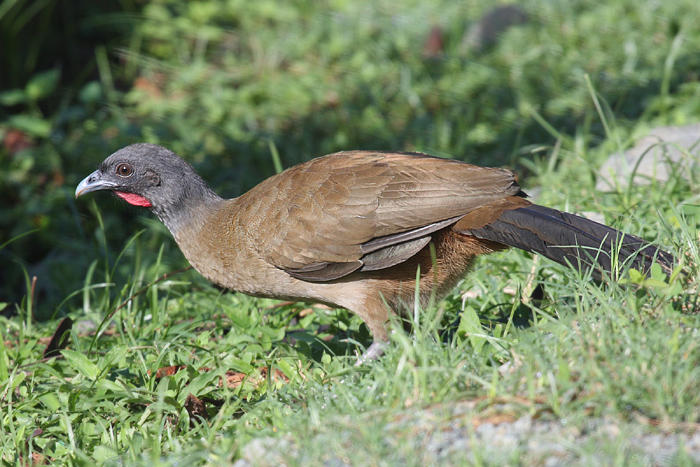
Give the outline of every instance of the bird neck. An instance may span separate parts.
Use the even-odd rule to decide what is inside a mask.
[[[206,185],[206,184],[202,183],[182,187],[181,193],[172,199],[167,203],[153,206],[152,210],[161,221],[169,230],[176,237],[181,230],[195,225],[201,224],[211,211],[216,209],[216,207],[224,200],[214,192]]]

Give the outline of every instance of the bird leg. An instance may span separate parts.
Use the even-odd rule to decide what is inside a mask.
[[[364,363],[375,360],[382,356],[388,344],[386,341],[374,341],[366,350],[361,356],[359,356],[354,366],[358,367],[363,365]]]

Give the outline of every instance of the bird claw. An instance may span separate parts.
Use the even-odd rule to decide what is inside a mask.
[[[354,366],[358,367],[369,361],[375,360],[382,356],[387,346],[387,342],[378,342],[374,341],[366,350],[357,360]]]

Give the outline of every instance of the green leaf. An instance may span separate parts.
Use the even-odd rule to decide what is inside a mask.
[[[648,288],[651,288],[661,290],[665,289],[669,286],[668,285],[665,281],[662,281],[654,279],[648,279],[644,281],[643,285]]]
[[[199,396],[211,391],[205,391],[203,390],[212,383],[215,379],[221,377],[216,372],[212,371],[210,372],[202,373],[192,379],[188,385],[187,391],[195,396]],[[213,385],[210,389],[210,390],[214,389]]]
[[[47,96],[54,92],[58,83],[60,76],[60,71],[57,69],[53,69],[48,71],[37,74],[28,82],[25,88],[26,97],[31,100],[35,101]]]
[[[52,393],[48,393],[39,397],[39,399],[45,407],[49,410],[53,412],[57,411],[61,406],[60,402],[56,394]]]
[[[110,460],[114,460],[118,457],[118,453],[112,449],[108,447],[103,445],[99,445],[94,449],[93,454],[94,459],[100,464],[102,464]]]
[[[657,281],[664,282],[664,284],[667,278],[666,275],[661,268],[661,266],[657,263],[653,263],[651,267],[650,272],[651,278]]]
[[[324,365],[327,365],[331,363],[331,356],[325,352],[324,352],[322,356],[321,361]]]
[[[226,360],[226,361],[229,366],[237,371],[239,371],[248,374],[252,373],[256,369],[251,364],[244,360],[239,358],[230,358]]]
[[[480,320],[476,311],[473,307],[467,306],[462,313],[460,322],[458,332],[468,337],[472,346],[478,354],[487,340],[482,336],[484,333]]]
[[[102,97],[102,87],[98,81],[91,81],[84,86],[81,90],[79,94],[80,100],[84,103],[93,103],[99,101]]]
[[[62,350],[62,354],[70,366],[82,375],[91,380],[95,380],[99,373],[99,368],[83,354],[72,350]]]
[[[124,389],[121,385],[111,380],[107,379],[100,379],[96,385],[97,388],[108,393],[123,393]]]
[[[277,368],[281,370],[288,379],[293,380],[298,373],[295,367],[292,366],[289,362],[284,359],[281,359],[276,362]]]
[[[6,106],[11,106],[19,104],[26,100],[26,95],[24,91],[20,89],[13,89],[0,93],[0,104]]]
[[[629,274],[631,283],[634,284],[640,284],[642,283],[644,279],[644,275],[639,271],[635,269],[629,269]]]
[[[680,282],[678,280],[664,289],[663,294],[668,297],[671,297],[679,295],[683,292],[683,288]]]
[[[19,114],[11,117],[7,122],[9,127],[13,127],[35,136],[44,138],[49,136],[51,129],[51,123],[44,119],[23,114]]]
[[[26,373],[22,372],[16,374],[11,377],[12,378],[10,386],[11,389],[14,390],[24,381],[26,377]]]

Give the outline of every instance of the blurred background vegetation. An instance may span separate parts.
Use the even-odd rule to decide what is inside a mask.
[[[500,2],[437,0],[428,1],[274,0],[174,0],[97,2],[84,0],[5,0],[0,5],[0,301],[8,304],[2,313],[14,313],[12,303],[25,300],[33,276],[37,276],[36,313],[40,319],[63,313],[58,304],[83,285],[91,263],[97,258],[110,265],[137,228],[147,229],[140,241],[155,252],[168,236],[155,220],[124,203],[99,196],[77,203],[73,200],[74,186],[106,156],[126,144],[141,141],[163,144],[187,158],[222,195],[235,196],[275,172],[271,152],[278,151],[285,166],[342,149],[418,150],[486,165],[509,165],[527,177],[527,160],[557,143],[596,146],[606,138],[591,95],[593,85],[625,142],[638,121],[674,124],[700,120],[700,4],[697,0],[651,1],[526,0],[499,21],[476,22]],[[185,261],[171,242],[165,242],[163,265],[176,267]],[[130,275],[131,249],[114,274]]]

